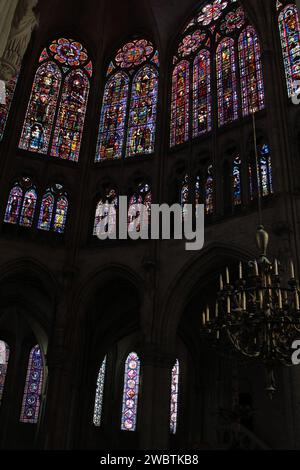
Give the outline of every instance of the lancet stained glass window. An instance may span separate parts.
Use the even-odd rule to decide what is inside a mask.
[[[178,410],[179,387],[179,375],[180,371],[179,362],[177,359],[176,362],[172,370],[171,393],[171,399],[170,422],[170,430],[172,434],[176,434],[177,430]]]
[[[40,409],[41,402],[41,398],[43,383],[43,359],[41,350],[38,344],[30,352],[28,367],[25,386],[24,391],[20,421],[23,423],[27,423],[36,424],[38,421]]]
[[[25,119],[19,146],[22,149],[43,154],[48,154],[63,159],[77,162],[79,157],[87,103],[89,92],[89,81],[92,75],[92,64],[86,51],[80,43],[70,39],[61,38],[52,42],[49,48],[45,48],[40,57],[41,64],[36,73]],[[55,131],[53,136],[54,123]]]
[[[9,347],[4,341],[0,340],[0,407],[2,401],[4,390],[5,384],[8,365],[9,359],[10,351]]]
[[[205,209],[206,215],[212,215],[214,212],[214,184],[213,167],[214,166],[210,165],[207,170],[206,178],[205,183]]]
[[[278,20],[280,35],[283,57],[286,78],[288,95],[290,98],[299,87],[300,85],[300,32],[299,17],[296,5],[293,2],[277,1],[277,9],[279,12]]]
[[[56,209],[54,217],[54,224],[53,228],[54,232],[61,234],[64,233],[66,224],[68,210],[68,206],[69,206],[67,197],[64,195],[60,195],[57,200]]]
[[[196,137],[211,130],[211,114],[212,108],[211,85],[211,77],[210,54],[209,50],[202,50],[196,57],[194,63],[193,88],[193,104],[194,108],[193,113],[193,136]]]
[[[241,34],[239,40],[239,51],[240,67],[241,83],[242,105],[243,115],[246,116],[250,114],[250,112],[256,112],[264,108],[265,104],[264,93],[264,88],[262,71],[261,52],[260,46],[257,34],[253,27],[248,26]]]
[[[5,102],[4,104],[0,104],[0,142],[1,142],[3,138],[7,120],[10,110],[15,90],[17,82],[18,77],[15,77],[6,83],[5,95]]]
[[[108,67],[107,78],[102,106],[96,157],[96,163],[109,159],[119,159],[123,157],[131,157],[139,155],[153,154],[155,147],[157,103],[158,93],[158,69],[159,65],[158,54],[151,42],[144,39],[136,39],[125,44],[118,52]]]
[[[158,87],[158,71],[152,66],[146,65],[138,72],[133,82],[129,121],[127,149],[127,156],[132,156],[140,154],[150,154],[154,152],[155,134]]]
[[[189,137],[189,92],[190,88],[189,79],[189,62],[185,61],[181,61],[174,69],[172,81],[172,94],[171,117],[171,146],[179,145],[187,141]]]
[[[181,186],[180,197],[180,201],[182,209],[183,220],[186,220],[188,212],[188,206],[187,206],[189,202],[189,176],[187,175],[185,175],[184,179]]]
[[[238,156],[234,159],[232,169],[232,178],[233,200],[233,204],[236,208],[236,206],[240,206],[242,203],[242,185],[241,166],[242,162],[239,156]]]
[[[32,227],[34,219],[37,200],[37,194],[34,185],[32,181],[29,177],[23,177],[13,185],[9,195],[5,213],[4,222],[9,224],[16,225],[20,225],[24,227]]]
[[[252,200],[254,199],[257,194],[258,181],[257,180],[257,172],[259,173],[260,187],[262,197],[270,196],[273,192],[273,185],[272,164],[270,148],[268,144],[263,144],[258,147],[258,167],[256,172],[254,157],[249,165],[249,174],[250,196]]]
[[[97,205],[94,223],[94,236],[102,235],[115,232],[117,228],[117,214],[119,203],[118,195],[116,189],[110,189],[107,194],[105,198],[101,198]]]
[[[152,197],[151,188],[148,183],[140,183],[137,190],[131,197],[129,202],[128,221],[128,231],[130,232],[134,231],[140,232],[142,229],[147,230],[149,226],[150,222],[151,211]],[[140,204],[146,208],[143,213],[140,212]]]
[[[138,398],[139,393],[140,377],[140,361],[138,356],[135,352],[131,352],[126,360],[125,369],[124,381],[123,400],[122,415],[121,426],[121,430],[126,431],[135,431],[137,424]]]
[[[237,83],[236,80],[236,60],[234,44],[234,40],[230,38],[225,38],[219,45],[217,51],[217,79],[218,99],[218,103],[219,125],[221,126],[237,119],[238,115]]]
[[[93,422],[96,427],[100,427],[101,426],[103,405],[104,391],[105,382],[106,370],[107,358],[105,357],[100,368],[97,380],[96,391],[95,401],[94,412]]]
[[[35,189],[31,189],[26,192],[24,198],[21,213],[19,225],[25,227],[32,227],[34,218],[37,200],[37,195]]]
[[[12,189],[10,192],[6,209],[4,221],[9,224],[13,224],[14,225],[18,224],[21,206],[22,204],[23,195],[23,191],[19,185],[18,182]]]
[[[212,120],[213,108],[212,91],[216,85],[218,97],[218,109],[214,112],[218,117],[218,125],[221,127],[238,119],[240,108],[244,116],[248,115],[251,107],[257,111],[263,109],[265,105],[263,75],[260,46],[257,34],[245,12],[238,0],[214,0],[202,5],[199,11],[183,30],[181,38],[173,59],[170,140],[171,147],[185,143],[192,137],[199,138],[212,130],[213,124]],[[241,79],[242,103],[239,102],[237,78]],[[193,97],[189,96],[192,88]],[[192,133],[189,127],[192,123]]]

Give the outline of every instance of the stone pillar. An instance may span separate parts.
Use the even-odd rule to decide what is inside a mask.
[[[0,56],[0,80],[8,81],[19,73],[23,57],[27,49],[32,33],[38,22],[36,14],[33,9],[37,6],[38,0],[19,0],[11,23],[11,27],[7,38],[6,45],[1,44],[3,50]],[[15,3],[16,0],[7,0],[10,2]]]
[[[140,438],[140,448],[143,450],[169,450],[170,428],[170,404],[171,382],[171,372],[175,362],[176,358],[160,348],[154,345],[146,345],[143,349],[142,361],[143,367],[142,385],[141,412],[140,422],[143,424],[139,430]]]
[[[19,0],[0,0],[0,57],[2,57],[4,53],[8,40],[10,32],[16,9]]]

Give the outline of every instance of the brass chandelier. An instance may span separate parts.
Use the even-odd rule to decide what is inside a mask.
[[[249,261],[247,267],[240,261],[235,283],[231,281],[230,271],[227,267],[225,276],[220,275],[220,287],[216,299],[216,305],[212,308],[208,306],[202,314],[202,332],[215,340],[217,345],[229,340],[230,344],[236,352],[245,357],[256,360],[265,365],[267,374],[267,391],[271,399],[276,391],[275,367],[279,365],[291,366],[293,340],[300,339],[300,296],[299,283],[295,275],[294,262],[289,262],[289,274],[284,273],[278,260],[270,261],[267,255],[269,236],[262,224],[261,193],[260,175],[258,165],[257,143],[254,112],[253,115],[253,123],[257,178],[258,192],[259,226],[256,233],[256,241],[259,252],[258,258],[253,261]]]

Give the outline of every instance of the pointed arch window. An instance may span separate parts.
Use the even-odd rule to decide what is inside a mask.
[[[12,102],[14,95],[18,77],[15,77],[6,83],[5,92],[5,103],[1,104],[0,105],[0,143],[3,139],[5,130],[8,117],[11,107]]]
[[[113,188],[108,191],[108,192],[105,198],[101,198],[97,204],[94,222],[94,228],[93,235],[96,236],[100,234],[111,234],[116,231],[117,227],[117,213],[119,205],[119,200],[117,190]]]
[[[179,362],[177,359],[176,362],[172,370],[171,393],[171,399],[170,422],[170,429],[171,433],[175,435],[177,431],[178,419],[178,412],[179,390],[179,379],[180,369]]]
[[[189,77],[190,75],[190,67],[188,61],[183,60],[178,64],[176,66],[173,73],[172,82],[172,94],[171,117],[171,147],[182,144],[188,140],[189,136],[189,111],[190,89]]]
[[[180,192],[180,203],[182,208],[182,212],[183,220],[186,220],[188,212],[189,196],[189,176],[186,174],[183,181],[182,182]]]
[[[37,195],[36,190],[31,178],[27,177],[23,177],[13,185],[9,195],[6,209],[5,213],[4,222],[10,224],[15,225],[19,225],[25,227],[32,227],[34,219],[37,200]]]
[[[30,353],[25,386],[24,391],[20,421],[23,423],[28,423],[35,424],[38,422],[41,403],[41,399],[43,384],[43,359],[41,350],[38,344],[34,347],[33,347]]]
[[[60,184],[56,184],[51,188],[47,190],[43,197],[40,209],[38,224],[38,229],[44,231],[54,231],[60,233],[64,233],[66,223],[68,207],[68,201],[67,196],[63,188]]]
[[[140,378],[140,360],[136,352],[131,352],[126,360],[125,367],[124,381],[123,398],[122,415],[121,426],[121,430],[126,431],[135,431],[137,424],[138,400],[139,396]]]
[[[213,215],[215,207],[214,202],[214,178],[213,167],[211,164],[207,169],[205,180],[205,209],[206,215]]]
[[[265,107],[264,87],[262,71],[261,50],[259,40],[256,31],[252,26],[248,26],[240,35],[238,44],[240,65],[242,107],[243,115],[246,116],[253,112],[257,112]]]
[[[211,75],[210,52],[205,49],[198,53],[194,61],[193,72],[193,137],[197,137],[210,131],[211,131],[211,117],[212,107],[211,84]]]
[[[239,113],[248,116],[251,107],[257,111],[263,109],[265,105],[263,75],[260,46],[258,37],[239,1],[235,0],[213,0],[205,3],[184,29],[177,49],[173,58],[171,111],[170,148],[188,141],[191,137],[198,138],[210,132],[213,127],[213,113],[218,116],[218,122],[219,128],[238,119]],[[218,109],[213,111],[212,89],[215,82],[217,87],[218,103]],[[238,80],[240,76],[243,97],[240,104],[238,94]],[[192,122],[192,133],[189,129]],[[239,67],[241,75],[237,74]],[[192,88],[192,96],[189,95]]]
[[[234,41],[232,38],[225,38],[220,43],[217,50],[217,79],[219,126],[232,122],[238,118],[237,82],[236,73],[236,61]]]
[[[273,194],[273,181],[272,166],[271,153],[270,148],[268,144],[262,144],[258,146],[258,168],[256,172],[254,158],[249,164],[249,175],[250,197],[252,201],[257,195],[258,182],[257,179],[257,172],[259,173],[260,189],[262,197],[267,197]]]
[[[236,207],[240,206],[242,203],[242,174],[241,172],[242,168],[242,164],[240,156],[238,156],[234,158],[234,159],[232,167],[232,180],[233,202],[233,206]]]
[[[71,161],[78,162],[81,144],[92,71],[92,65],[87,52],[81,44],[71,39],[61,38],[52,42],[49,47],[45,48],[40,57],[40,65],[36,73],[24,123],[19,148],[42,154],[50,154],[55,157]]]
[[[140,232],[143,228],[146,229],[149,227],[150,221],[151,211],[152,197],[151,186],[147,183],[139,183],[137,190],[131,197],[129,202],[128,221],[128,231],[130,232],[134,231]],[[139,205],[143,205],[146,209],[142,214],[140,211]]]
[[[4,341],[0,340],[0,407],[1,405],[4,392],[5,383],[9,360],[10,352],[9,346]]]
[[[158,87],[158,69],[159,65],[158,54],[151,42],[145,39],[136,39],[127,43],[119,50],[108,68],[107,79],[102,106],[96,157],[95,162],[101,162],[108,159],[120,159],[124,157],[152,154],[155,148]]]
[[[286,80],[288,96],[292,97],[295,91],[299,88],[300,74],[300,31],[299,16],[296,5],[295,3],[282,0],[283,1],[277,1],[278,21],[281,43]]]
[[[95,400],[94,413],[93,422],[96,427],[100,427],[102,422],[103,401],[104,395],[104,390],[106,373],[107,357],[105,357],[100,368],[99,373],[97,378],[96,393]]]

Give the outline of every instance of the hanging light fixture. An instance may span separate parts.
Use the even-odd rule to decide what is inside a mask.
[[[300,338],[300,298],[299,283],[295,275],[295,270],[293,262],[289,262],[289,274],[284,275],[278,260],[270,261],[267,255],[269,236],[262,224],[261,189],[255,120],[255,113],[252,112],[258,193],[259,226],[256,233],[256,241],[259,252],[257,259],[248,262],[247,271],[243,262],[239,263],[237,282],[231,282],[230,270],[226,268],[225,277],[220,274],[220,286],[214,308],[207,307],[202,316],[202,331],[221,343],[224,339],[228,340],[237,352],[248,358],[255,359],[266,366],[267,376],[267,391],[271,399],[276,391],[275,367],[279,365],[291,365],[292,349],[291,349],[293,341]]]

